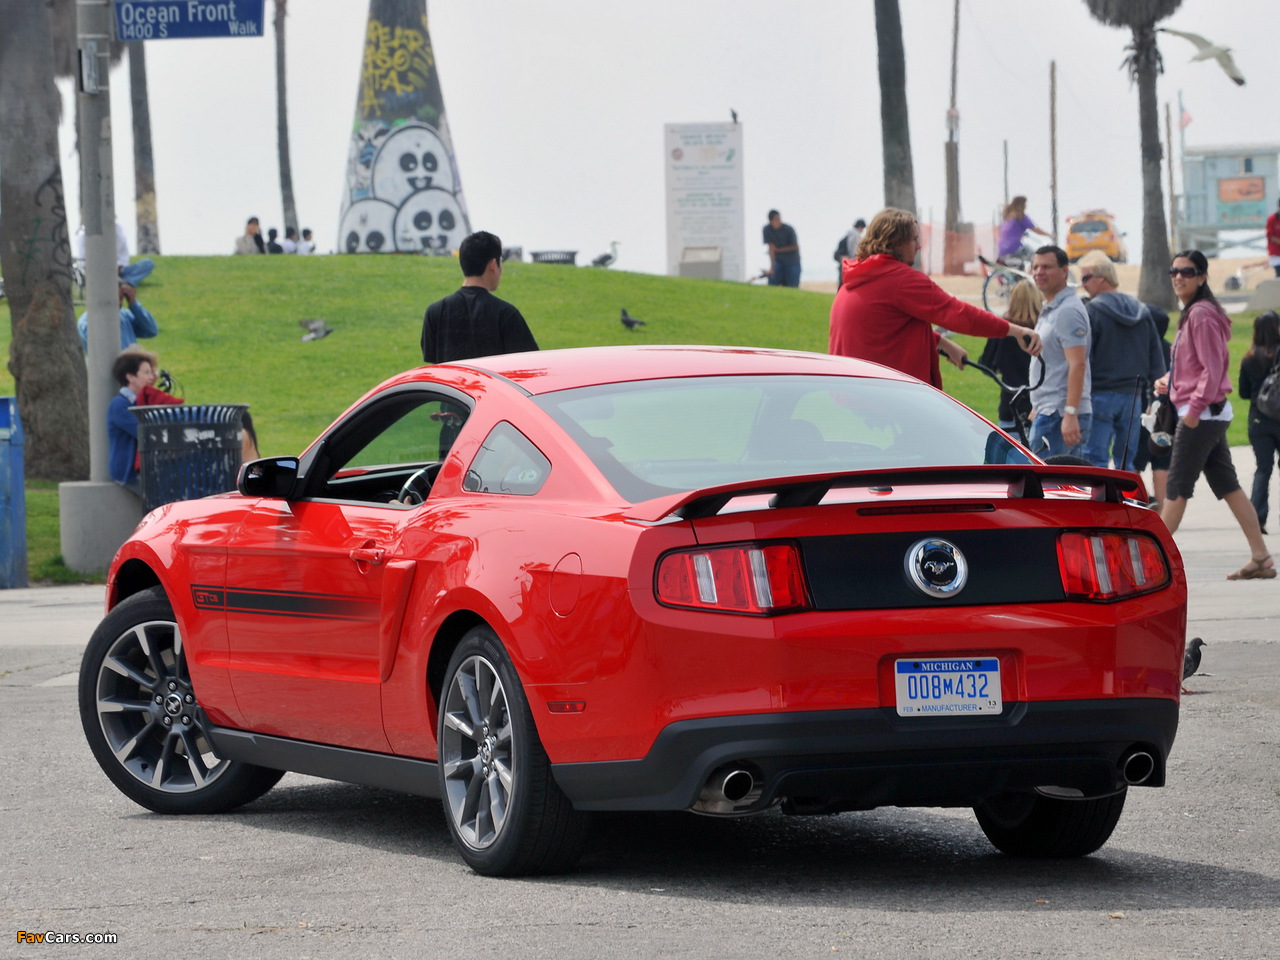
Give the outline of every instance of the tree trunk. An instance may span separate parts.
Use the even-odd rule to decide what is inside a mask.
[[[58,96],[53,78],[50,21],[46,5],[25,0],[0,0],[0,145],[0,259],[11,316],[12,335],[9,369],[15,380],[18,407],[27,434],[26,475],[55,480],[80,480],[89,477],[86,370],[73,312],[71,258],[57,136]]]
[[[158,214],[155,191],[154,160],[152,145],[144,42],[136,42],[128,44],[135,178],[135,196],[137,231],[137,253],[141,255],[157,255],[161,253],[158,225]]]
[[[285,229],[292,227],[297,228],[299,224],[293,191],[288,129],[286,63],[285,40],[285,24],[287,0],[275,0],[274,28],[275,32],[278,156]]]
[[[1139,104],[1143,192],[1143,253],[1139,284],[1139,299],[1167,309],[1173,309],[1176,302],[1167,273],[1170,257],[1161,181],[1162,161],[1157,96],[1157,76],[1159,65],[1154,24],[1133,27],[1135,69]]]
[[[905,58],[898,0],[875,0],[875,10],[881,110],[885,205],[916,213],[916,205],[907,108]]]

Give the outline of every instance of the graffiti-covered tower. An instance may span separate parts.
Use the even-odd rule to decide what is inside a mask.
[[[395,252],[446,254],[456,250],[470,229],[427,22],[426,0],[370,0],[363,59],[344,190],[337,250],[348,253]]]

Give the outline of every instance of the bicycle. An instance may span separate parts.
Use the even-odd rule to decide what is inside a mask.
[[[1042,385],[1045,377],[1046,368],[1043,363],[1039,364],[1039,377],[1036,383],[1013,386],[1005,383],[995,371],[981,363],[966,357],[961,367],[974,367],[993,380],[1000,388],[1002,392],[1009,394],[1009,405],[1015,416],[1014,426],[1019,440],[1025,448],[1030,449],[1029,443],[1030,419],[1022,413],[1018,402],[1021,398]]]
[[[1019,253],[1006,258],[1006,262],[988,259],[980,254],[978,258],[983,267],[985,277],[982,289],[983,307],[990,312],[1003,316],[1008,309],[1010,292],[1015,284],[1021,280],[1031,281],[1031,275],[1027,271],[1031,258],[1022,256],[1022,250]]]

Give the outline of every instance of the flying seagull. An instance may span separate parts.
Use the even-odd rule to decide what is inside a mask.
[[[1197,48],[1197,53],[1191,58],[1191,62],[1214,59],[1233,82],[1239,86],[1245,85],[1245,79],[1231,56],[1230,48],[1212,42],[1197,34],[1164,28],[1157,28],[1162,32],[1181,37],[1193,43]]]
[[[1184,681],[1192,676],[1199,670],[1202,653],[1201,649],[1205,644],[1201,638],[1193,638],[1187,643],[1184,655],[1183,672],[1182,678]],[[1188,692],[1184,684],[1183,693]]]
[[[607,253],[603,253],[593,259],[591,266],[595,267],[606,268],[612,265],[617,260],[619,241],[611,241],[611,252]]]
[[[629,330],[633,330],[638,326],[646,325],[644,321],[631,317],[624,306],[621,310],[621,315],[620,319],[622,324]]]
[[[302,342],[308,342],[324,338],[334,331],[331,329],[323,319],[303,319],[298,321],[299,325],[308,332],[301,337]]]

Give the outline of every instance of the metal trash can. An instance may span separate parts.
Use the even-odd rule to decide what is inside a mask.
[[[130,411],[139,419],[138,439],[141,461],[140,482],[144,507],[149,511],[169,502],[192,499],[234,490],[242,458],[243,416],[248,404],[175,404],[130,407]]]
[[[0,397],[0,588],[20,588],[28,586],[24,467],[24,434],[15,397]]]

